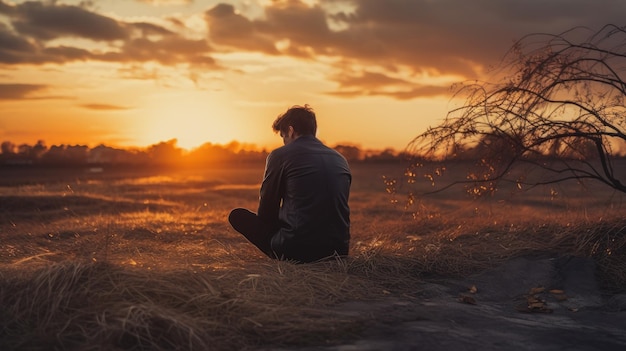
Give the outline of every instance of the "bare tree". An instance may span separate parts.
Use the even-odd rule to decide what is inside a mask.
[[[561,182],[571,179],[582,181],[588,179],[599,181],[621,192],[626,192],[626,188],[615,169],[615,161],[626,142],[626,27],[608,25],[596,32],[581,28],[575,28],[558,35],[544,34],[532,34],[517,42],[506,55],[500,68],[494,74],[498,83],[475,82],[459,86],[455,97],[463,99],[464,103],[451,111],[440,125],[431,128],[414,139],[408,147],[416,162],[406,173],[415,177],[415,169],[423,164],[424,160],[440,162],[452,159],[474,159],[479,167],[471,170],[465,179],[448,184],[443,189],[463,182],[477,196],[494,190],[501,181],[515,182],[520,188]],[[513,170],[520,165],[531,165],[542,170],[542,176],[531,179]]]

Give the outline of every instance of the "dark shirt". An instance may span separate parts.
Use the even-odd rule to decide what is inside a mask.
[[[290,143],[271,152],[267,159],[264,177],[260,192],[258,215],[262,222],[276,232],[272,239],[272,248],[276,254],[284,258],[305,262],[314,261],[334,254],[347,255],[350,237],[350,212],[348,203],[351,180],[351,173],[345,158],[336,151],[326,146],[314,136],[301,136]]]

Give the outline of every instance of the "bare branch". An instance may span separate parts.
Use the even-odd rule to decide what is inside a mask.
[[[507,54],[498,73],[503,77],[499,83],[477,82],[458,86],[455,98],[464,97],[465,102],[461,107],[451,110],[440,125],[430,128],[412,141],[407,150],[418,159],[439,162],[463,160],[474,160],[475,168],[469,170],[465,180],[451,182],[437,189],[422,192],[426,194],[442,191],[457,185],[473,185],[487,193],[496,188],[498,182],[514,182],[530,186],[552,184],[573,179],[598,181],[622,192],[626,192],[626,187],[614,172],[613,162],[621,156],[612,151],[626,141],[626,29],[613,25],[608,25],[582,40],[578,39],[583,28],[574,28],[559,35],[547,34],[528,35],[514,45]],[[526,182],[516,178],[520,174],[513,171],[520,165],[530,165],[554,175],[553,177]]]

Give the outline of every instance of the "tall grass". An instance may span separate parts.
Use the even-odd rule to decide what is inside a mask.
[[[459,277],[494,267],[513,257],[533,255],[570,255],[594,258],[603,287],[609,291],[626,291],[626,222],[618,213],[613,217],[601,209],[600,215],[569,216],[533,210],[528,204],[504,211],[524,216],[502,216],[500,205],[477,211],[476,204],[446,198],[434,199],[422,213],[406,211],[400,204],[392,205],[375,170],[365,168],[365,176],[356,169],[351,205],[353,222],[351,256],[302,265],[268,260],[228,226],[224,219],[232,206],[255,207],[258,193],[252,186],[212,187],[223,182],[167,180],[164,184],[153,178],[144,186],[136,181],[58,183],[0,189],[0,195],[12,200],[15,207],[6,206],[0,218],[0,307],[0,350],[48,350],[53,349],[106,350],[241,350],[283,346],[332,344],[359,337],[370,321],[365,316],[342,312],[342,302],[416,296],[424,282],[432,277]]]
[[[320,343],[357,333],[360,321],[350,321],[338,315],[322,313],[320,307],[366,294],[367,284],[331,268],[332,262],[305,267],[279,262],[272,262],[256,267],[255,273],[232,271],[149,271],[125,268],[107,263],[84,263],[72,261],[64,261],[24,274],[14,272],[3,277],[0,300],[3,307],[1,337],[3,349],[142,349],[150,350],[193,349],[239,350],[266,344],[278,345]]]

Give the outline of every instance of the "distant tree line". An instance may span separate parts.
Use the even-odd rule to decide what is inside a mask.
[[[268,154],[267,150],[239,143],[234,141],[225,145],[206,143],[192,150],[188,151],[177,146],[177,140],[173,139],[142,148],[118,148],[107,146],[103,144],[91,148],[85,145],[53,145],[48,147],[42,139],[33,144],[16,144],[10,141],[3,141],[0,145],[0,165],[9,166],[101,166],[105,165],[128,166],[184,166],[226,164],[238,164],[260,162],[264,162]],[[382,150],[364,150],[357,146],[340,144],[333,147],[343,155],[351,162],[385,162],[404,159],[405,155],[389,148]]]

